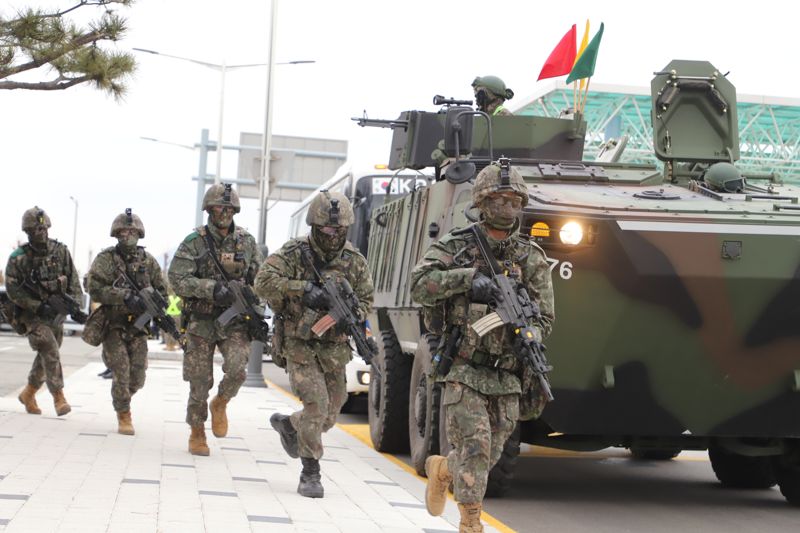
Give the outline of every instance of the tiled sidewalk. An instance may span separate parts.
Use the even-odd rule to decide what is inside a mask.
[[[189,429],[184,420],[188,385],[182,381],[179,362],[153,359],[150,364],[145,388],[133,398],[132,411],[136,437],[118,435],[110,397],[110,381],[95,376],[104,367],[99,363],[92,363],[67,378],[65,393],[74,410],[65,417],[55,417],[50,395],[42,388],[37,398],[44,415],[27,415],[14,394],[0,399],[0,531],[9,532],[243,532],[247,531],[372,532],[440,532],[457,530],[458,512],[451,500],[444,517],[429,517],[424,506],[424,483],[336,426],[324,436],[326,456],[321,460],[325,498],[307,499],[295,493],[301,464],[287,457],[267,419],[273,411],[289,413],[297,407],[291,398],[277,390],[246,388],[229,404],[230,436],[217,440],[207,428],[211,456],[195,457],[186,452]]]

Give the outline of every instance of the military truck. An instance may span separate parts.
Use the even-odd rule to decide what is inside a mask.
[[[653,147],[663,167],[581,160],[585,129],[583,117],[487,117],[458,102],[440,112],[408,111],[390,123],[394,130],[390,168],[437,166],[437,182],[373,210],[367,254],[376,285],[375,306],[370,322],[380,346],[379,370],[370,383],[369,418],[372,441],[378,451],[409,452],[421,475],[426,456],[449,450],[437,387],[430,378],[430,363],[439,341],[426,327],[419,308],[410,298],[409,274],[432,241],[479,218],[471,203],[471,178],[494,158],[509,156],[529,185],[529,200],[519,228],[548,253],[556,299],[555,332],[546,341],[554,401],[547,405],[539,419],[521,423],[490,476],[489,494],[501,494],[509,485],[521,442],[569,450],[596,450],[614,446],[628,448],[634,458],[669,460],[683,450],[708,450],[713,470],[723,486],[766,489],[777,484],[789,503],[800,505],[800,206],[800,191],[773,174],[742,174],[735,166],[739,153],[735,87],[706,61],[673,61],[651,79]],[[448,159],[442,164],[432,158],[438,148]]]

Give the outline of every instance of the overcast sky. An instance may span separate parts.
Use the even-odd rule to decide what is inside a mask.
[[[729,76],[739,93],[796,97],[800,75],[792,63],[797,29],[788,3],[764,1],[742,10],[727,2],[676,1],[665,3],[574,1],[570,2],[452,1],[363,1],[283,0],[279,1],[276,61],[313,59],[314,65],[277,66],[274,79],[273,134],[348,139],[351,159],[362,165],[387,162],[390,136],[386,130],[361,129],[349,120],[366,110],[372,118],[395,118],[402,109],[432,109],[433,94],[471,98],[470,82],[477,75],[500,75],[517,94],[512,104],[537,90],[536,78],[547,55],[573,22],[578,24],[579,36],[588,17],[594,34],[602,20],[606,24],[593,82],[648,86],[653,73],[674,58],[708,60]],[[116,242],[108,235],[113,218],[129,206],[142,217],[148,234],[141,243],[158,258],[177,246],[194,225],[198,152],[171,145],[140,140],[143,135],[189,146],[198,141],[203,127],[216,139],[220,73],[187,62],[138,53],[139,67],[122,103],[86,86],[55,92],[0,91],[0,177],[3,187],[0,214],[0,261],[3,266],[18,240],[26,240],[19,223],[24,210],[37,204],[53,218],[52,236],[72,247],[74,198],[79,202],[76,263],[85,272],[89,256]],[[116,46],[123,50],[138,47],[215,63],[260,63],[267,60],[269,0],[139,0],[131,9],[121,10],[129,19],[130,33]],[[260,67],[227,73],[223,142],[236,143],[240,131],[264,131],[266,69]],[[285,240],[292,204],[283,204],[270,213],[268,243],[272,251]],[[255,201],[245,201],[237,222],[255,234],[258,217]],[[16,7],[38,4],[67,6],[74,2],[6,0],[0,10],[6,16]],[[236,176],[236,153],[224,152],[222,178]],[[215,166],[212,154],[207,168],[213,173]]]

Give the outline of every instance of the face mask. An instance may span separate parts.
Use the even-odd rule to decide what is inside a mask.
[[[475,94],[476,102],[479,109],[483,110],[490,101],[489,95],[485,89],[481,88]]]
[[[485,199],[480,206],[480,210],[483,215],[486,222],[492,227],[500,229],[511,229],[522,211],[522,199],[517,196],[506,196],[494,195]]]
[[[136,247],[139,239],[138,234],[133,233],[125,236],[118,236],[118,244],[121,248],[126,250],[130,250]]]
[[[314,226],[312,230],[314,240],[324,252],[334,252],[339,250],[344,246],[346,238],[347,227],[343,226],[338,227],[324,226]]]
[[[212,208],[210,211],[210,216],[211,222],[216,228],[221,229],[225,229],[229,228],[232,223],[234,214],[234,210],[230,207],[226,207],[218,212]]]
[[[46,244],[48,240],[48,229],[44,226],[37,226],[37,227],[27,232],[28,234],[28,239],[31,244],[40,246]]]

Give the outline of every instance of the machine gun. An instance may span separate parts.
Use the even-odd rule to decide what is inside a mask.
[[[460,100],[452,98],[446,98],[441,95],[435,95],[433,98],[433,105],[440,106],[473,106],[473,100]]]
[[[371,365],[379,349],[372,338],[367,338],[364,326],[358,318],[356,311],[358,307],[358,299],[349,283],[345,278],[338,285],[333,278],[324,278],[316,266],[310,248],[304,247],[302,251],[303,260],[312,271],[329,299],[331,306],[329,312],[312,326],[312,332],[319,337],[332,327],[338,324],[350,338],[354,341],[357,352],[368,365],[372,366],[377,375],[381,375],[376,366]]]
[[[240,317],[246,321],[249,332],[253,340],[267,343],[269,339],[269,326],[264,320],[264,314],[259,311],[256,306],[259,304],[259,300],[250,286],[240,281],[228,281],[228,287],[234,295],[234,303],[217,318],[217,322],[223,326],[227,325],[233,318]]]
[[[80,324],[85,324],[89,316],[81,309],[81,304],[68,294],[63,288],[66,283],[66,279],[59,279],[57,284],[61,287],[57,292],[53,292],[45,287],[36,275],[36,271],[32,271],[29,277],[25,279],[22,286],[27,289],[30,293],[39,298],[57,312],[58,316],[62,317],[61,322],[66,315],[71,316],[74,321]]]
[[[478,320],[470,326],[480,338],[493,329],[502,325],[510,325],[515,337],[514,352],[524,365],[528,366],[537,379],[548,401],[553,401],[553,397],[547,376],[552,369],[544,354],[545,349],[544,345],[536,341],[535,332],[529,325],[530,321],[539,317],[539,308],[530,298],[525,288],[512,282],[500,267],[492,252],[486,237],[476,223],[463,230],[456,231],[452,234],[472,233],[482,257],[490,269],[491,277],[498,289],[499,295],[489,304],[493,312]]]
[[[386,119],[372,119],[368,118],[364,110],[362,117],[352,117],[351,120],[357,122],[358,125],[362,127],[370,127],[393,128],[391,129],[400,128],[406,130],[409,124],[409,120],[405,119],[396,119],[392,120]]]
[[[146,326],[148,322],[152,320],[158,327],[168,333],[178,341],[182,348],[186,348],[186,338],[179,330],[173,318],[166,314],[168,303],[161,294],[152,287],[140,288],[123,270],[121,276],[132,289],[144,302],[145,310],[134,322],[134,326],[141,331],[147,331]]]

